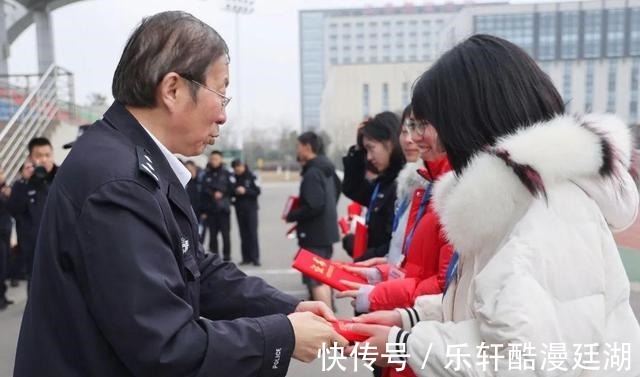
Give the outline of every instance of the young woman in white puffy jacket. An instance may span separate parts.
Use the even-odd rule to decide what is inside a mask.
[[[406,347],[408,365],[420,376],[640,376],[640,326],[629,304],[629,282],[611,232],[626,228],[635,220],[638,209],[638,191],[628,171],[633,143],[627,126],[613,115],[565,116],[563,101],[548,77],[524,51],[510,42],[492,36],[474,35],[443,55],[416,83],[412,98],[413,115],[425,125],[436,129],[455,171],[435,183],[434,202],[449,239],[457,250],[458,261],[452,263],[445,295],[420,297],[415,308],[373,313],[359,317],[356,321],[381,324],[354,324],[351,330],[370,334],[369,342],[382,355],[387,346],[399,352]],[[378,357],[379,365],[389,365],[387,358]]]

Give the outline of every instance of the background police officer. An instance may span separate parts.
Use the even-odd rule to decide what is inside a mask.
[[[16,220],[18,240],[20,247],[20,251],[23,255],[24,267],[27,279],[31,279],[36,240],[40,226],[44,208],[51,184],[57,172],[57,167],[54,162],[53,151],[50,141],[43,137],[35,137],[28,144],[28,159],[33,165],[33,171],[28,173],[28,179],[22,179],[14,183],[11,194],[7,202],[8,209]]]
[[[203,206],[203,186],[202,184],[204,172],[191,160],[187,160],[184,164],[191,174],[191,178],[187,184],[186,189],[193,209],[199,221],[198,232],[200,236],[200,241],[203,242],[205,232],[204,231],[206,225],[205,223],[206,215]]]
[[[206,215],[209,232],[209,250],[213,253],[219,253],[218,242],[217,236],[219,232],[221,234],[223,246],[223,261],[231,261],[230,223],[231,199],[233,195],[234,187],[233,176],[231,172],[227,170],[223,163],[223,157],[220,151],[213,151],[210,155],[209,162],[205,169],[203,185],[203,210]]]
[[[247,264],[252,263],[256,266],[260,266],[259,246],[258,235],[258,197],[261,192],[256,175],[248,169],[247,165],[240,160],[236,159],[232,163],[235,179],[234,198],[234,202],[241,240],[242,260],[240,264]]]

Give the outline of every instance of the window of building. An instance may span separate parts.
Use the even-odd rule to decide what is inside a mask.
[[[601,57],[602,18],[602,14],[600,10],[584,11],[584,42],[583,55],[587,58]]]
[[[370,99],[369,86],[367,83],[363,84],[362,93],[362,110],[363,118],[368,117],[370,114],[370,108],[369,103]]]
[[[595,63],[592,59],[586,62],[586,68],[585,91],[585,107],[584,111],[587,113],[591,112],[593,109],[594,85],[594,77]]]
[[[529,54],[533,53],[533,13],[522,13],[520,14],[484,15],[474,16],[474,33],[480,33],[491,34],[508,40],[521,47]]]
[[[561,15],[562,26],[560,36],[561,34],[561,57],[564,59],[573,59],[578,57],[579,26],[579,13],[576,11],[571,11],[569,12],[562,12]]]
[[[402,85],[401,104],[404,106],[408,105],[411,101],[410,97],[409,84],[408,82],[403,82]]]
[[[617,66],[618,60],[609,60],[608,83],[607,102],[606,111],[611,113],[615,112],[616,102],[617,73]]]
[[[640,8],[633,8],[629,11],[631,12],[630,33],[629,39],[630,44],[629,49],[630,54],[636,56],[640,55]]]
[[[564,69],[562,83],[562,96],[565,104],[565,108],[566,112],[571,112],[572,90],[572,62],[568,61],[564,63]]]
[[[551,60],[555,58],[556,36],[556,13],[554,12],[539,13],[539,24],[538,59],[545,60]]]
[[[625,9],[612,9],[607,12],[607,24],[606,47],[607,57],[619,57],[623,55],[624,51],[624,39]]]
[[[386,111],[389,110],[389,88],[387,83],[383,83],[382,86],[382,111]]]
[[[343,56],[342,63],[345,64],[351,64],[351,57],[349,56],[345,56],[344,58]]]
[[[629,109],[629,121],[633,123],[637,123],[640,119],[638,115],[639,106],[638,105],[639,101],[640,81],[640,58],[635,58],[632,63],[631,76],[630,98]]]

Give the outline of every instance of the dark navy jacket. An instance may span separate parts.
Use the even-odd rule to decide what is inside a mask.
[[[261,189],[258,183],[258,179],[255,174],[246,168],[244,173],[240,175],[234,174],[235,179],[234,190],[234,204],[236,208],[236,211],[254,211],[258,210],[258,197],[261,193]],[[241,195],[235,194],[235,189],[239,187],[244,187],[246,191],[245,194]]]
[[[16,220],[16,231],[19,245],[24,252],[30,254],[35,247],[36,239],[40,225],[43,212],[50,186],[57,172],[58,167],[54,165],[52,171],[47,174],[46,178],[42,181],[38,182],[34,179],[26,180],[22,179],[15,182],[12,188],[12,193],[6,203],[9,211]]]
[[[60,169],[50,190],[38,239],[31,291],[20,331],[14,376],[172,376],[285,376],[294,346],[294,334],[286,315],[294,310],[299,301],[269,286],[259,278],[247,277],[232,264],[221,262],[217,256],[205,255],[198,241],[197,223],[186,193],[162,153],[143,128],[123,106],[116,101],[106,113],[104,119],[93,124],[78,141]]]
[[[234,187],[235,179],[233,174],[222,165],[217,168],[212,167],[210,164],[207,164],[203,178],[203,183],[202,188],[203,194],[202,207],[203,211],[209,215],[222,214],[230,215],[231,207],[231,199],[234,193]],[[217,200],[213,197],[216,191],[223,193],[222,199]]]
[[[299,194],[299,205],[289,213],[286,220],[290,222],[297,222],[296,228],[299,247],[325,247],[330,246],[339,240],[339,233],[337,221],[337,212],[336,207],[340,193],[341,182],[335,172],[335,168],[329,159],[323,155],[319,155],[305,164],[301,172],[302,178]]]

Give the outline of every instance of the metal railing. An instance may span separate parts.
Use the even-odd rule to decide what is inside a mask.
[[[75,118],[75,102],[73,94],[73,75],[68,71],[52,64],[39,78],[36,84],[32,88],[30,83],[35,75],[24,75],[0,76],[0,80],[4,80],[2,88],[9,92],[2,95],[11,103],[15,102],[16,92],[23,88],[24,100],[0,132],[0,164],[8,181],[12,181],[17,175],[21,166],[27,155],[27,143],[34,137],[43,135],[52,124],[57,115],[64,113],[71,119]],[[23,86],[14,83],[21,78],[26,79],[27,83]]]

